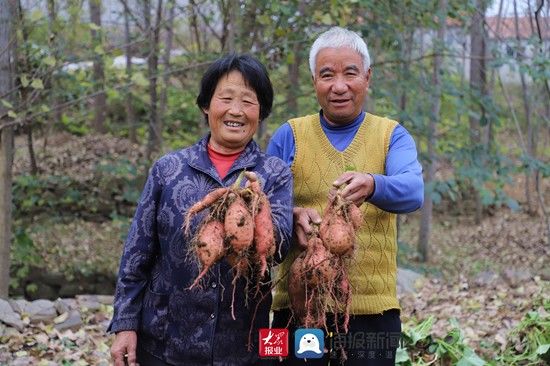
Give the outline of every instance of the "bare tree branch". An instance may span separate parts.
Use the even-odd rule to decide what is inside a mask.
[[[85,95],[74,100],[70,101],[54,106],[47,111],[37,112],[26,116],[29,120],[48,114],[55,110],[63,109],[79,103],[86,100],[94,97],[100,93],[106,92],[104,90],[99,90],[95,92]],[[203,67],[212,63],[214,61],[207,61],[199,63],[169,70],[149,77],[149,80],[160,77],[165,74],[178,75],[179,73],[186,72],[192,69]],[[22,118],[17,118],[0,125],[0,131],[9,126],[21,126],[25,124]],[[127,82],[129,83],[120,84],[113,87],[116,90],[129,87],[135,84],[134,82]],[[7,118],[7,113],[0,115],[0,120],[3,118]]]

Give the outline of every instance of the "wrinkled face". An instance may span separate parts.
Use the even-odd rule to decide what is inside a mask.
[[[208,116],[208,122],[211,132],[210,144],[213,149],[218,152],[228,154],[239,152],[245,147],[252,138],[257,129],[259,124],[260,106],[255,91],[246,85],[244,78],[240,72],[234,70],[221,77],[214,92],[208,108],[203,110]]]
[[[367,92],[370,80],[371,70],[365,73],[361,55],[351,48],[344,47],[340,48],[322,48],[317,55],[315,65],[315,73],[313,81],[318,101],[322,108],[325,117],[332,125],[344,125],[350,122],[360,114]]]

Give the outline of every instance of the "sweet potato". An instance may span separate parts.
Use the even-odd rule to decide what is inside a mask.
[[[190,290],[197,285],[201,279],[207,272],[218,260],[222,258],[225,252],[223,240],[224,238],[224,226],[220,221],[214,220],[210,220],[202,225],[196,237],[195,248],[196,255],[201,266],[202,270],[189,288]]]
[[[362,212],[354,203],[345,199],[337,192],[335,196],[330,199],[324,212],[320,230],[320,236],[327,248],[334,254],[338,256],[352,255],[355,244],[356,230],[362,225],[363,221]]]
[[[363,214],[360,208],[355,205],[354,203],[350,203],[347,210],[349,220],[352,224],[355,231],[357,231],[363,223]]]
[[[305,252],[304,252],[295,259],[290,268],[288,278],[288,292],[292,310],[295,317],[301,324],[307,315],[306,302],[307,304],[307,290],[303,270],[304,266]]]
[[[313,287],[331,282],[335,276],[335,268],[333,268],[331,261],[332,255],[324,246],[320,238],[314,237],[308,241],[308,247],[302,267],[308,286]]]
[[[248,275],[249,267],[249,263],[246,257],[240,256],[239,256],[234,252],[230,252],[226,254],[225,259],[230,266],[234,270],[235,274],[243,275],[244,276]]]
[[[267,259],[274,255],[276,247],[275,243],[274,228],[272,218],[272,213],[269,201],[266,195],[262,193],[259,200],[259,207],[254,217],[254,236],[256,256],[257,259],[260,264],[260,269],[259,273],[262,278],[267,270]]]
[[[249,249],[253,241],[254,233],[254,226],[251,214],[248,210],[242,198],[238,194],[231,193],[229,196],[230,203],[226,211],[224,225],[226,237],[225,238],[225,243],[236,253],[240,255],[244,252]]]
[[[340,256],[349,254],[353,252],[355,241],[355,232],[351,223],[347,222],[344,217],[337,215],[330,215],[323,218],[320,229],[320,236],[323,242],[329,251],[334,254]]]
[[[200,201],[196,203],[188,209],[185,219],[184,226],[184,232],[186,235],[189,234],[190,225],[190,221],[192,217],[201,211],[213,205],[214,203],[225,195],[229,193],[229,188],[224,187],[213,190],[209,193]]]
[[[267,264],[268,258],[272,257],[276,249],[273,220],[270,202],[266,194],[262,190],[257,175],[253,172],[247,172],[243,173],[249,182],[248,187],[252,194],[251,200],[252,213],[254,220],[254,241],[255,257],[260,266],[259,273],[261,279],[267,270]]]
[[[336,270],[333,266],[334,262],[334,256],[325,247],[315,231],[309,239],[307,249],[298,256],[292,264],[290,268],[288,282],[288,291],[293,313],[299,324],[306,327],[326,327],[326,319],[325,315],[327,308],[327,301],[332,297],[332,288],[337,274]]]
[[[351,288],[347,271],[346,261],[352,258],[355,242],[355,231],[363,224],[362,211],[350,201],[345,200],[337,191],[330,199],[324,211],[321,224],[309,239],[306,251],[299,255],[290,268],[288,288],[291,305],[294,315],[300,326],[309,327],[326,327],[326,314],[333,313],[337,333],[340,329],[347,331],[349,322],[351,303]],[[342,359],[346,357],[345,352],[340,349]]]

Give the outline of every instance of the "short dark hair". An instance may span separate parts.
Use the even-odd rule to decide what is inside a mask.
[[[198,106],[204,114],[204,109],[208,109],[217,84],[222,77],[230,72],[235,70],[241,72],[246,84],[254,90],[260,106],[260,121],[263,121],[271,112],[273,101],[273,88],[267,71],[264,65],[257,59],[250,55],[244,54],[240,55],[232,53],[218,59],[208,67],[201,80],[200,91],[196,101]]]

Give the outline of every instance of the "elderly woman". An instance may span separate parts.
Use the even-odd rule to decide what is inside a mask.
[[[116,366],[139,364],[143,365],[249,365],[258,362],[258,328],[268,327],[271,298],[269,283],[262,285],[260,294],[242,278],[237,281],[234,300],[232,294],[233,270],[225,260],[217,262],[203,280],[203,286],[187,289],[201,270],[196,262],[189,259],[190,238],[181,231],[187,209],[215,189],[232,185],[243,170],[255,172],[271,204],[277,247],[276,262],[287,251],[292,228],[292,177],[290,171],[280,159],[264,155],[252,138],[259,125],[270,113],[273,99],[273,89],[265,68],[259,61],[249,55],[228,55],[214,62],[203,76],[197,102],[209,125],[210,133],[192,146],[166,155],[153,165],[141,196],[123,251],[114,303],[114,316],[108,330],[117,334],[110,350]],[[252,352],[247,351],[249,330],[253,336]],[[192,221],[192,233],[198,230],[200,216]]]

